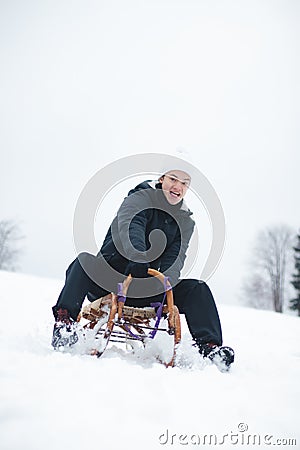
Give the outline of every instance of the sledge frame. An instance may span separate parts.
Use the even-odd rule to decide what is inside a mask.
[[[104,353],[108,346],[109,342],[115,342],[132,345],[134,341],[140,341],[144,347],[147,339],[154,339],[157,333],[167,333],[173,337],[173,353],[170,361],[164,363],[166,367],[173,367],[175,363],[176,353],[176,349],[181,340],[181,327],[179,310],[174,303],[172,288],[167,277],[158,271],[150,268],[147,274],[157,277],[164,286],[165,292],[166,304],[161,304],[158,308],[150,307],[146,307],[138,308],[125,305],[127,292],[132,279],[130,274],[123,282],[119,284],[118,294],[112,293],[98,299],[83,308],[78,318],[79,322],[83,317],[89,321],[83,327],[89,329],[96,330],[95,337],[95,342],[100,341],[100,348],[97,344],[89,353],[98,357]],[[167,319],[167,328],[161,328],[159,325],[162,317]],[[153,327],[150,322],[153,318],[156,321]]]

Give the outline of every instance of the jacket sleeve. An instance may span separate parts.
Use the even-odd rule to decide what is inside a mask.
[[[185,222],[181,223],[179,230],[179,226],[174,240],[164,253],[161,258],[160,270],[167,276],[169,277],[172,286],[177,283],[186,258],[186,255],[190,240],[194,230],[195,222],[190,218]]]
[[[137,255],[139,255],[139,262],[146,262],[143,259],[143,255],[146,250],[146,230],[148,218],[147,217],[147,209],[149,206],[148,194],[144,191],[138,191],[125,198],[118,211],[116,225],[117,223],[116,237],[117,234],[123,250],[123,256],[130,260],[137,261]]]

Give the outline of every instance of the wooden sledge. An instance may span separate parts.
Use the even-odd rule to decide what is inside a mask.
[[[125,305],[127,292],[132,279],[131,274],[126,278],[124,282],[119,284],[118,289],[118,294],[111,293],[94,301],[88,305],[84,306],[78,318],[78,322],[83,318],[88,321],[84,326],[84,328],[96,331],[95,338],[98,342],[94,349],[91,350],[91,354],[99,357],[103,354],[107,347],[109,342],[128,343],[139,341],[144,345],[147,338],[154,339],[157,333],[166,332],[170,335],[174,336],[173,345],[173,354],[170,361],[163,363],[168,367],[174,365],[176,354],[176,349],[181,339],[181,332],[180,315],[177,307],[174,302],[172,289],[167,277],[155,269],[148,269],[148,274],[157,277],[164,286],[166,303],[164,302],[147,307],[139,308]],[[166,318],[168,325],[166,329],[160,327],[160,322],[162,318]]]

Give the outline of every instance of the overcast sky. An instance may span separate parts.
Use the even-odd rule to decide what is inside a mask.
[[[299,203],[300,182],[299,121],[299,53],[300,2],[293,0],[236,0],[144,0],[28,1],[2,0],[0,4],[0,100],[1,202],[0,219],[13,219],[19,222],[26,238],[23,243],[24,251],[20,263],[23,272],[64,279],[64,271],[75,255],[72,232],[73,212],[80,192],[91,177],[105,165],[121,157],[147,152],[172,153],[179,147],[190,153],[192,161],[213,185],[221,201],[225,213],[227,238],[225,252],[221,263],[209,283],[215,293],[217,301],[230,303],[236,301],[241,281],[247,270],[246,261],[257,231],[267,226],[285,223],[297,230],[300,224]],[[97,223],[100,244],[109,223],[128,188],[117,191],[99,214]],[[204,220],[198,225],[204,249],[209,233]],[[196,266],[192,276],[198,276]]]

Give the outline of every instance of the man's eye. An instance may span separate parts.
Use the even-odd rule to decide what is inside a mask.
[[[176,180],[176,178],[172,177],[170,177],[170,180],[173,182],[177,181]]]

